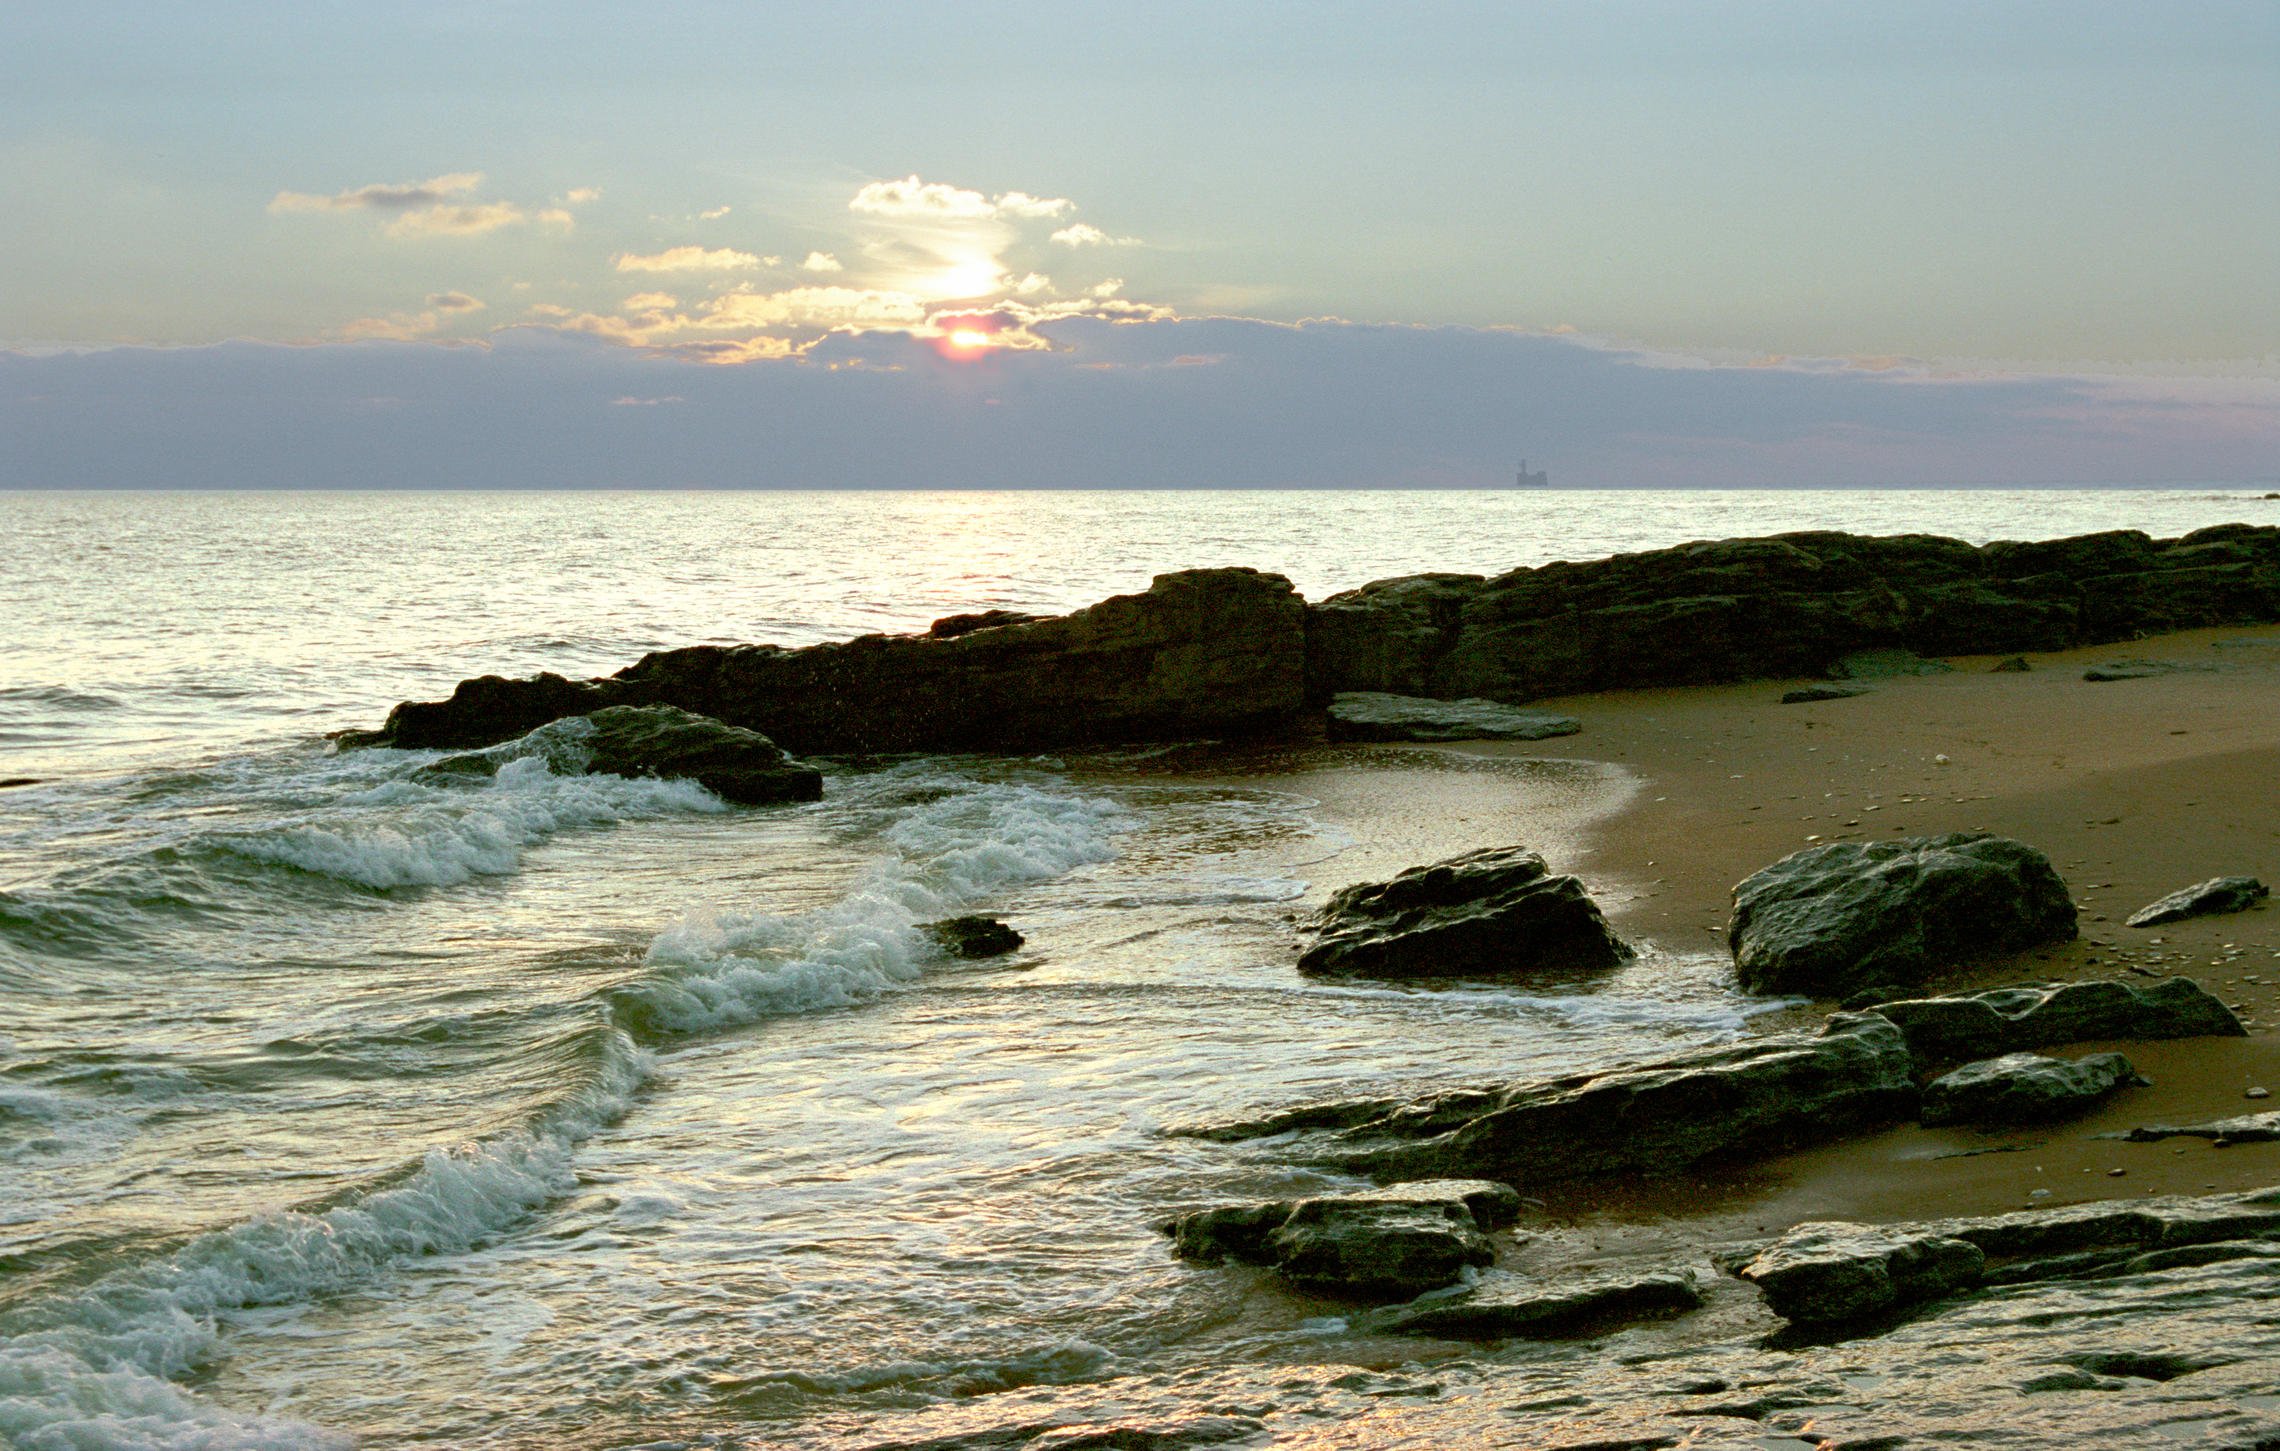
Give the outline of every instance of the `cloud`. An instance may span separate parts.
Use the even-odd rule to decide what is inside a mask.
[[[705,221],[717,220],[730,214],[732,208],[727,205],[721,205],[698,213],[698,219]]]
[[[600,199],[603,193],[600,187],[585,186],[571,189],[563,195],[563,203],[570,205],[583,205]]]
[[[416,313],[405,311],[356,319],[334,330],[334,336],[347,341],[383,339],[392,340],[410,340],[428,338],[446,323],[486,309],[484,302],[464,292],[447,291],[429,294],[424,300],[424,310]]]
[[[372,184],[327,195],[280,190],[267,206],[272,213],[359,210],[381,210],[398,211],[430,206],[475,189],[485,179],[482,172],[460,172],[441,175],[421,182],[394,184]]]
[[[466,293],[457,291],[430,293],[425,299],[425,307],[439,313],[457,313],[470,312],[484,309],[486,304]]]
[[[521,208],[511,203],[438,204],[403,213],[384,229],[388,236],[399,238],[463,237],[483,235],[505,227],[523,224],[530,220]]]
[[[649,291],[631,295],[624,299],[621,305],[625,311],[631,313],[655,311],[678,307],[678,298],[672,294],[659,291]]]
[[[902,179],[869,183],[859,189],[849,204],[850,210],[877,216],[937,220],[977,221],[1003,218],[1041,218],[1061,216],[1075,206],[1067,198],[1042,198],[1018,191],[1002,193],[993,199],[979,192],[942,183],[924,182],[915,174]]]
[[[613,265],[618,272],[655,272],[752,269],[761,266],[761,259],[753,253],[727,248],[709,249],[695,245],[681,245],[653,254],[620,253],[613,258]]]
[[[573,230],[575,226],[575,217],[569,210],[562,208],[548,208],[537,212],[534,219],[542,225],[565,231]]]
[[[649,407],[669,405],[682,403],[686,400],[680,395],[645,397],[626,395],[610,400],[611,406],[624,407]]]
[[[1127,237],[1115,237],[1088,223],[1076,222],[1067,227],[1051,232],[1049,240],[1054,243],[1072,247],[1136,245],[1138,239]]]
[[[913,327],[925,324],[929,312],[924,300],[904,292],[831,286],[809,286],[768,293],[730,293],[712,300],[692,325],[704,329],[757,329],[791,327],[807,329]]]
[[[821,251],[811,251],[800,265],[805,270],[818,273],[836,273],[844,271],[843,265],[833,254]]]

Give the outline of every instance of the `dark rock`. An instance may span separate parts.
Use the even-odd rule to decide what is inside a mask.
[[[2151,1125],[2134,1128],[2118,1136],[2132,1142],[2148,1142],[2177,1137],[2189,1137],[2240,1143],[2280,1141],[2280,1111],[2269,1111],[2194,1125],[2178,1126]]]
[[[1968,1061],[2038,1048],[2094,1041],[2147,1041],[2203,1036],[2245,1036],[2246,1030],[2230,1010],[2190,979],[2172,978],[2141,988],[2110,981],[2080,982],[2047,987],[2012,987],[1957,997],[1900,1000],[1879,1004],[1872,1012],[1897,1024],[1915,1056],[1924,1064]]]
[[[41,778],[19,776],[17,777],[0,778],[0,789],[10,789],[30,786],[41,784]]]
[[[1558,1078],[1448,1091],[1387,1108],[1382,1099],[1349,1105],[1312,1105],[1258,1120],[1206,1127],[1197,1134],[1225,1141],[1301,1132],[1291,1151],[1303,1159],[1387,1180],[1463,1174],[1530,1186],[1605,1176],[1673,1174],[1705,1159],[1767,1153],[1893,1122],[1912,1114],[1916,1100],[1911,1061],[1898,1029],[1884,1019],[1864,1014],[1832,1025],[1817,1036],[1771,1036],[1689,1052],[1665,1061]]]
[[[960,628],[945,636],[875,636],[799,649],[705,646],[655,653],[609,679],[577,683],[553,675],[518,681],[488,677],[463,683],[447,701],[399,705],[390,715],[382,735],[397,747],[471,747],[512,739],[548,721],[614,704],[670,704],[757,731],[801,753],[1020,749],[1137,739],[1254,733],[1288,726],[1304,704],[1305,609],[1285,579],[1242,568],[1164,574],[1143,594],[1116,597],[1063,617]]]
[[[1728,936],[1743,988],[1756,993],[1794,993],[1841,998],[1868,988],[1920,983],[1935,970],[1969,958],[2074,938],[2077,911],[2062,880],[2042,853],[2020,842],[1987,835],[1949,834],[1940,836],[1818,845],[1793,854],[1736,885]]]
[[[1364,1298],[1403,1298],[1456,1282],[1466,1268],[1489,1264],[1495,1255],[1485,1232],[1510,1224],[1519,1211],[1519,1195],[1508,1186],[1484,1181],[1440,1180],[1397,1184],[1381,1190],[1217,1208],[1184,1215],[1160,1227],[1173,1237],[1175,1254],[1204,1264],[1230,1260],[1269,1267],[1304,1287]]]
[[[2145,1083],[2125,1056],[2117,1053],[2095,1054],[2073,1062],[2027,1053],[2017,1053],[1967,1064],[1932,1081],[1923,1091],[1919,1120],[1927,1126],[1950,1124],[1996,1125],[2055,1121],[2082,1113],[2127,1086]]]
[[[2150,927],[2197,916],[2227,914],[2246,910],[2270,895],[2269,888],[2257,878],[2246,876],[2226,876],[2212,879],[2167,895],[2143,908],[2128,918],[2125,925],[2134,928]]]
[[[1342,741],[1447,741],[1477,739],[1534,740],[1576,734],[1582,726],[1572,717],[1525,711],[1484,699],[1438,700],[1374,692],[1346,692],[1334,696],[1327,715],[1327,737]]]
[[[2033,667],[2024,656],[2013,656],[1999,662],[1991,668],[1994,673],[2029,673]]]
[[[921,924],[920,929],[936,943],[946,955],[964,959],[982,959],[1006,954],[1018,949],[1024,942],[1022,935],[1000,920],[984,916],[968,915]]]
[[[1907,649],[1884,648],[1856,651],[1841,657],[1832,664],[1828,673],[1836,679],[1869,680],[1952,673],[1953,667],[1942,661],[1926,659]]]
[[[1704,1294],[1696,1275],[1677,1268],[1640,1271],[1607,1270],[1549,1282],[1519,1275],[1496,1273],[1484,1277],[1477,1286],[1455,1295],[1420,1302],[1389,1312],[1374,1328],[1393,1333],[1425,1335],[1454,1340],[1547,1337],[1696,1308],[1703,1304]]]
[[[1839,1222],[1802,1223],[1756,1256],[1739,1274],[1759,1286],[1772,1310],[1787,1320],[1808,1324],[1828,1324],[1862,1320],[1954,1294],[1979,1283],[1988,1258],[1982,1249],[1962,1239],[1907,1229],[1878,1228]]]
[[[2173,661],[2132,659],[2107,662],[2091,667],[2084,672],[2083,679],[2089,682],[2114,682],[2152,678],[2176,673],[2206,671],[2217,667]]]
[[[980,630],[1016,624],[1032,623],[1049,617],[1003,609],[953,615],[939,619],[932,623],[927,632],[930,638],[942,639],[960,637]]]
[[[1517,847],[1485,849],[1400,873],[1387,882],[1358,884],[1337,892],[1309,923],[1317,939],[1298,959],[1299,970],[1310,974],[1391,977],[1495,977],[1538,972],[1602,969],[1631,958],[1632,950],[1613,934],[1577,877],[1549,875],[1542,857]]]
[[[507,746],[438,760],[421,769],[428,776],[488,776],[510,759],[543,755],[558,772],[694,780],[724,799],[744,805],[820,800],[822,773],[791,758],[765,736],[669,706],[609,706],[585,716],[543,724]]]
[[[1795,704],[1814,703],[1852,698],[1871,693],[1866,687],[1824,686],[1812,686],[1788,690],[1779,699],[1780,704]]]

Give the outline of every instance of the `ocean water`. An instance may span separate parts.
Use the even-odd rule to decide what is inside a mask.
[[[653,648],[716,640],[809,643],[989,607],[1067,609],[1194,564],[1279,569],[1311,597],[1422,568],[1482,571],[1734,534],[1823,527],[2000,538],[2273,519],[2280,504],[2204,490],[1986,493],[1098,494],[0,494],[0,779],[33,778],[0,791],[0,1446],[27,1447],[866,1445],[987,1417],[994,1396],[1032,1417],[1100,1401],[1189,1412],[1368,1355],[1320,1305],[1171,1260],[1150,1222],[1196,1203],[1335,1183],[1253,1151],[1165,1136],[1166,1125],[1330,1091],[1559,1070],[1750,1031],[1717,961],[1651,943],[1638,966],[1588,984],[1408,991],[1303,983],[1292,973],[1289,915],[1362,868],[1371,851],[1289,768],[1398,770],[1498,801],[1519,840],[1562,843],[1624,788],[1600,767],[1403,753],[1176,750],[830,764],[819,804],[733,809],[692,784],[562,775],[534,748],[485,781],[423,775],[428,753],[332,751],[323,736],[479,673],[606,672]],[[1004,914],[1031,938],[1012,960],[956,965],[931,954],[915,924],[964,909]]]

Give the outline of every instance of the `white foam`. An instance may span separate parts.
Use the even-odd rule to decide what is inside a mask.
[[[486,785],[472,787],[401,779],[380,783],[300,819],[287,819],[259,832],[222,836],[217,843],[237,855],[342,879],[377,889],[460,884],[478,876],[508,874],[517,870],[526,851],[561,831],[677,814],[726,811],[725,803],[692,781],[556,774],[545,754],[527,754],[506,761]]]

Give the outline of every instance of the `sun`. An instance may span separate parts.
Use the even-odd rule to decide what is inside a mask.
[[[977,329],[965,328],[952,331],[949,335],[949,342],[953,347],[962,351],[976,351],[993,346],[994,339],[990,333]]]

